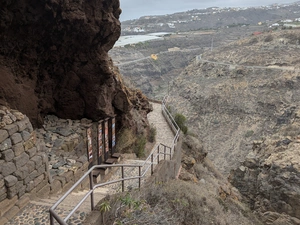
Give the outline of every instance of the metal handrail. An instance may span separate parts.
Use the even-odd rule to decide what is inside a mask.
[[[73,185],[49,210],[50,214],[50,225],[54,225],[54,217],[58,223],[62,225],[67,225],[66,221],[70,218],[86,199],[91,195],[91,210],[95,209],[94,208],[93,197],[93,192],[96,188],[104,186],[115,183],[122,182],[122,191],[124,191],[124,181],[128,180],[139,179],[139,185],[141,183],[140,179],[145,177],[151,166],[151,174],[153,174],[153,167],[154,161],[159,160],[159,155],[163,155],[166,153],[161,152],[156,152],[156,149],[158,149],[159,145],[156,145],[156,147],[148,157],[143,164],[138,165],[130,164],[103,165],[96,165],[92,167]],[[148,166],[143,173],[138,176],[130,177],[125,177],[117,180],[109,181],[104,183],[93,185],[92,173],[95,169],[113,167],[123,168],[126,167],[131,167],[140,168],[146,166],[144,165],[148,164]],[[90,190],[86,193],[82,199],[64,219],[61,218],[55,211],[55,210],[59,205],[61,203],[68,197],[70,193],[76,189],[78,185],[80,185],[83,180],[88,177],[89,175]],[[172,157],[172,153],[167,153],[165,155],[170,155],[170,159]],[[147,161],[151,160],[151,162]]]
[[[171,161],[175,148],[175,146],[178,140],[180,133],[180,129],[167,109],[165,105],[166,96],[162,102],[162,111],[166,113],[164,116],[166,120],[171,127],[176,130],[172,145],[171,147],[167,146],[163,144],[156,144],[152,151],[146,159],[143,164],[138,165],[128,164],[103,165],[96,165],[90,168],[70,189],[49,209],[50,217],[50,224],[54,225],[54,219],[61,225],[67,225],[66,221],[70,218],[89,196],[91,197],[91,210],[94,210],[94,198],[93,193],[95,189],[111,184],[115,183],[122,182],[122,192],[124,192],[124,181],[128,180],[139,179],[139,189],[141,185],[141,179],[145,177],[151,167],[151,176],[153,173],[153,168],[154,162],[156,159],[159,164],[159,155],[164,155],[164,160],[166,160],[166,156],[169,155]],[[84,179],[88,177],[89,175],[89,179],[90,189],[84,196],[80,201],[64,219],[59,216],[54,210],[69,196],[72,191],[77,188],[77,186],[81,184]],[[117,167],[122,169],[122,178],[117,180],[109,181],[104,183],[98,184],[93,184],[92,172],[96,169],[105,168],[113,168]],[[132,167],[139,168],[139,176],[129,177],[124,177],[124,167]],[[159,146],[164,146],[164,152],[160,152]],[[147,163],[148,165],[143,173],[141,173],[142,167],[146,166]],[[170,153],[166,153],[166,148],[170,149]]]
[[[171,123],[172,121],[173,125],[175,125],[177,130],[179,129],[179,127],[173,118],[173,117],[169,111],[166,106],[166,103],[168,96],[165,96],[162,102],[162,111],[166,112],[169,117],[170,120],[171,118]]]
[[[94,189],[92,177],[92,174],[93,170],[101,168],[118,167],[137,167],[137,165],[123,164],[117,164],[115,165],[96,165],[92,167],[74,184],[57,202],[49,209],[50,215],[50,225],[54,224],[54,222],[52,216],[62,225],[67,225],[66,221],[70,218],[74,212],[78,209],[83,202],[85,200],[86,200],[89,195],[92,196]],[[65,219],[62,219],[55,211],[55,210],[60,203],[68,197],[70,193],[76,189],[87,176],[89,176],[90,186],[90,190],[83,198],[74,208],[68,215]],[[111,182],[105,182],[107,183],[102,183],[105,185],[111,184]],[[93,207],[94,209],[93,203],[91,207],[93,211]],[[112,183],[120,182],[119,181],[119,180],[116,181]],[[93,202],[93,197],[91,197],[91,201]]]
[[[180,129],[173,117],[169,111],[166,106],[166,103],[168,96],[165,96],[162,101],[162,111],[165,118],[169,125],[172,129],[175,134],[175,136],[173,140],[174,140],[174,143],[176,143],[180,133]]]

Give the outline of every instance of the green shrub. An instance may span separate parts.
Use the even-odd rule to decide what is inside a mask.
[[[156,129],[153,124],[150,126],[149,134],[148,138],[149,142],[153,143],[154,141],[155,143],[156,137],[157,132]]]
[[[254,131],[252,130],[248,130],[245,135],[246,139],[247,138],[251,137],[254,133]]]
[[[270,42],[273,41],[273,36],[272,35],[268,35],[265,39],[264,41],[266,42]]]
[[[172,110],[170,106],[166,106],[166,107],[170,114],[171,112],[172,114]]]
[[[145,155],[145,146],[147,141],[145,137],[141,135],[139,135],[136,140],[135,145],[134,151],[138,158],[139,157],[144,157]]]
[[[133,208],[136,209],[141,205],[141,202],[134,199],[132,197],[128,192],[125,196],[120,198],[121,203],[124,205],[129,207],[129,209]]]
[[[110,210],[111,208],[109,201],[105,201],[101,203],[100,206],[100,211],[102,212],[106,212]]]
[[[111,207],[110,203],[109,201],[105,201],[101,203],[100,206],[100,211],[102,214],[102,221],[104,225],[105,222],[104,213],[110,211]]]
[[[188,130],[187,126],[185,125],[186,119],[186,117],[184,115],[177,113],[174,118],[175,121],[183,133],[186,134]]]
[[[258,39],[257,38],[252,38],[249,42],[249,44],[252,44],[250,45],[258,43]]]

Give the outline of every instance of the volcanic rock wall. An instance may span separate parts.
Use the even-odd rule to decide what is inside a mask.
[[[139,113],[143,118],[150,109],[146,99],[137,95],[133,96],[132,91],[126,88],[123,84],[117,69],[113,64],[107,53],[113,46],[120,35],[120,23],[118,19],[121,12],[118,0],[96,0],[86,1],[52,0],[26,0],[22,1],[1,1],[0,6],[1,10],[0,19],[0,103],[18,110],[27,115],[34,126],[41,126],[44,115],[51,113],[61,118],[80,119],[84,117],[96,120],[117,114],[117,121],[123,125],[130,125],[134,109],[132,102],[139,98],[140,106],[138,106]]]

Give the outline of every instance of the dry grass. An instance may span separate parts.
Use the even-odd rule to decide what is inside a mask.
[[[155,142],[153,142],[147,141],[145,137],[141,135],[135,135],[132,130],[125,128],[127,129],[122,129],[119,133],[117,138],[118,140],[116,146],[117,152],[119,152],[123,154],[126,153],[135,153],[139,158],[143,158],[149,154],[153,148],[155,144]],[[155,135],[157,134],[152,134],[154,136],[152,137],[155,141]]]
[[[129,207],[129,203],[124,205],[124,197],[126,194],[111,196],[110,201],[112,208],[105,216],[106,219],[105,224],[116,224],[123,225],[127,224],[146,225],[162,224],[167,225],[206,225],[210,224],[221,225],[259,225],[261,224],[244,204],[234,198],[221,196],[219,191],[222,181],[214,176],[214,172],[212,172],[201,164],[197,164],[197,175],[198,179],[196,183],[192,182],[187,182],[180,180],[173,180],[166,183],[158,183],[149,185],[140,191],[133,191],[128,194],[127,202],[136,203],[136,207]]]
[[[250,211],[250,209],[240,201],[240,196],[237,190],[233,188],[214,166],[210,160],[206,158],[203,159],[204,153],[202,143],[187,135],[184,147],[184,152],[198,159],[196,164],[189,171],[193,177],[192,181],[174,180],[165,183],[161,182],[152,183],[150,182],[146,185],[140,191],[136,190],[126,193],[111,196],[104,200],[109,201],[111,208],[110,212],[105,212],[105,220],[104,224],[125,225],[125,224],[148,225],[160,224],[167,225],[208,225],[212,224],[219,225],[259,225],[261,224]]]
[[[197,224],[202,225],[214,224],[219,225],[258,225],[259,223],[254,219],[250,212],[240,202],[236,202],[232,199],[223,200],[221,197],[219,197],[216,190],[208,185],[201,183],[195,184],[178,180],[176,180],[163,184],[156,184],[143,190],[142,192],[132,193],[132,199],[141,203],[136,209],[126,209],[119,213],[118,218],[115,218],[116,224],[135,224],[140,225],[167,224],[174,225],[178,224],[187,225],[193,225]]]
[[[286,136],[295,137],[299,135],[300,135],[300,130],[298,126],[296,125],[291,124],[291,125],[286,126],[288,127],[283,128],[283,135]]]
[[[132,130],[126,128],[126,129],[121,130],[118,135],[118,140],[116,144],[116,148],[118,152],[123,153],[132,153],[132,147],[134,144],[136,140],[136,136],[134,135]]]

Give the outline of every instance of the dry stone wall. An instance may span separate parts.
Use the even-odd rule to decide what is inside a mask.
[[[88,169],[89,163],[87,160],[87,144],[86,129],[92,125],[92,121],[87,119],[75,120],[65,119],[61,119],[53,115],[49,115],[44,118],[44,123],[43,128],[37,130],[39,139],[43,140],[45,144],[45,151],[48,156],[49,164],[49,181],[51,185],[51,189],[50,194],[68,190]],[[87,187],[89,181],[87,181],[82,183],[81,189]]]
[[[17,212],[29,199],[30,194],[34,193],[37,194],[43,191],[43,189],[48,185],[48,160],[47,156],[43,151],[43,142],[40,142],[36,137],[36,131],[34,131],[28,117],[17,111],[1,106],[0,109],[0,217],[9,217],[9,215]]]
[[[43,128],[39,129],[33,129],[28,117],[18,111],[10,109],[4,106],[0,106],[0,224],[3,224],[15,215],[34,197],[44,197],[64,191],[68,189],[87,171],[88,165],[86,154],[86,127],[90,126],[91,121],[84,119],[80,121],[64,120],[58,118],[54,116],[46,116]],[[87,183],[78,188],[85,188]]]

